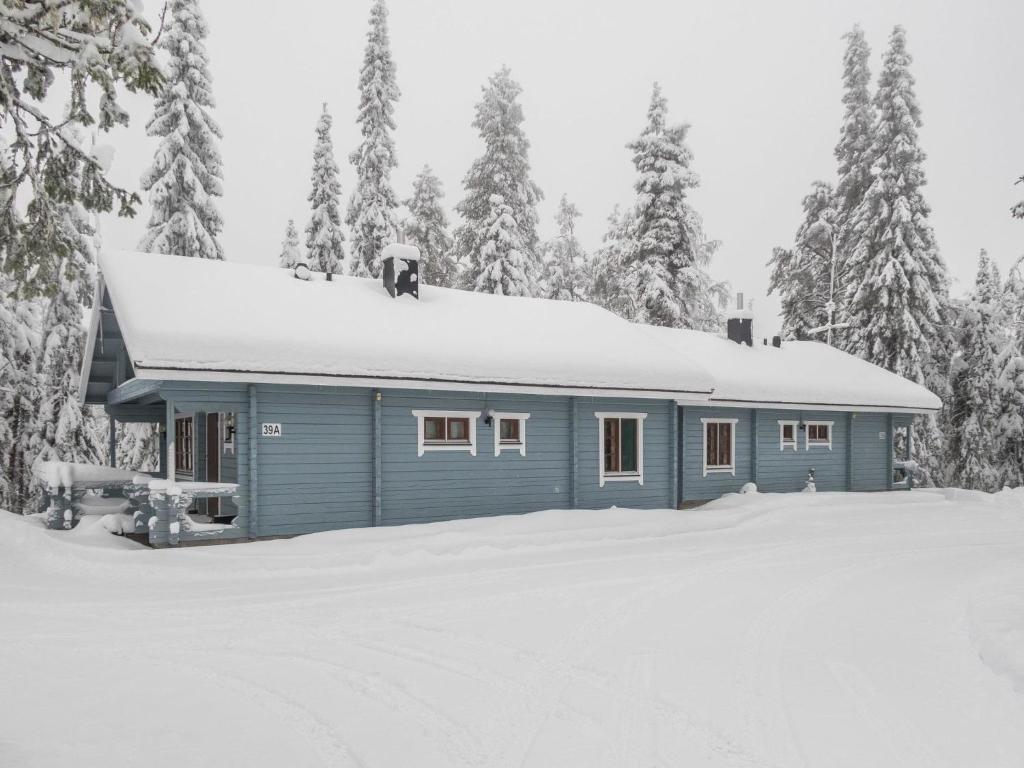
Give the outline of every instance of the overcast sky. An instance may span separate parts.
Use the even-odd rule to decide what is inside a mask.
[[[926,197],[933,209],[932,222],[958,294],[972,282],[978,249],[985,247],[1004,269],[1024,253],[1024,223],[1009,216],[1010,205],[1024,197],[1024,185],[1012,185],[1024,171],[1024,50],[1018,37],[1024,25],[1024,4],[1018,0],[963,2],[871,0],[857,3],[781,0],[771,2],[519,0],[513,3],[482,0],[389,0],[392,44],[402,96],[396,108],[398,167],[392,180],[400,198],[408,197],[412,178],[425,162],[433,166],[445,185],[449,211],[462,198],[462,177],[482,146],[471,122],[483,82],[504,63],[521,84],[533,177],[546,194],[540,210],[543,236],[552,234],[555,204],[564,191],[581,209],[580,234],[587,249],[598,247],[612,206],[632,204],[634,173],[626,144],[642,130],[653,80],[662,83],[672,121],[691,123],[689,139],[702,185],[691,197],[711,237],[723,242],[711,271],[755,299],[759,336],[776,329],[777,301],[765,297],[771,248],[790,243],[801,218],[800,202],[814,179],[834,180],[833,149],[840,127],[842,34],[859,21],[872,47],[875,76],[893,24],[905,25],[924,122],[920,139],[928,156]],[[357,87],[370,1],[204,0],[217,118],[224,132],[223,243],[228,260],[275,264],[288,217],[305,227],[314,126],[323,101],[335,117],[333,135],[346,204],[355,179],[346,155],[357,145]],[[134,188],[157,143],[143,132],[152,107],[132,98],[133,127],[103,141],[117,145],[113,179]],[[135,248],[149,215],[146,207],[134,221],[104,220],[105,247]],[[162,3],[146,0],[146,11],[155,17]]]

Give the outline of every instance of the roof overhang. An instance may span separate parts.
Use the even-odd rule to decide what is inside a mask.
[[[665,400],[687,399],[693,404],[707,405],[710,392],[690,392],[674,390],[652,390],[569,386],[542,384],[393,377],[377,377],[269,372],[211,370],[207,369],[151,368],[137,362],[135,366],[135,378],[142,379],[240,383],[251,384],[293,384],[317,386],[343,386],[388,389],[406,389],[554,395],[585,397],[612,397]]]
[[[719,399],[712,397],[703,401],[697,399],[683,398],[678,398],[676,402],[682,406],[704,406],[738,408],[749,408],[779,410],[802,410],[848,412],[874,412],[919,415],[936,413],[939,409],[935,408],[909,407],[871,404],[825,403],[756,401]]]

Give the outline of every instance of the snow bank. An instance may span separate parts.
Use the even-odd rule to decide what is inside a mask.
[[[281,268],[160,255],[104,252],[100,258],[102,272],[137,372],[143,376],[146,369],[207,370],[248,380],[252,373],[346,377],[449,383],[597,388],[652,393],[709,393],[713,381],[701,365],[685,356],[666,354],[664,347],[635,326],[598,307],[585,303],[498,296],[424,286],[418,301],[393,301],[378,280],[339,276],[332,281],[300,281]]]
[[[788,403],[823,407],[898,408],[917,410],[937,410],[941,405],[939,399],[926,388],[823,343],[808,341],[786,341],[778,348],[762,344],[757,338],[752,348],[716,335],[697,331],[644,326],[650,335],[684,358],[699,360],[713,378],[715,387],[710,402],[770,403]]]
[[[49,461],[37,463],[33,468],[34,473],[48,488],[69,487],[76,485],[100,485],[104,483],[127,483],[148,481],[149,476],[129,470],[125,470],[99,465]]]

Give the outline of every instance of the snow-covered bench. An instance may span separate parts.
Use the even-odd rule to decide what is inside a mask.
[[[45,516],[47,526],[56,529],[71,529],[80,517],[87,514],[106,514],[125,511],[132,506],[131,498],[147,488],[153,477],[147,474],[98,465],[64,462],[47,461],[40,463],[33,468],[36,477],[43,483],[47,497]]]

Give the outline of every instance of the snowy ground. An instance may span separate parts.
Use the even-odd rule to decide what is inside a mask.
[[[146,551],[89,523],[70,533],[44,531],[35,522],[0,513],[0,766],[616,766],[1019,766],[1024,764],[1024,495],[918,492],[875,495],[733,496],[696,511],[547,512],[521,517],[323,534],[287,541],[172,551]]]

